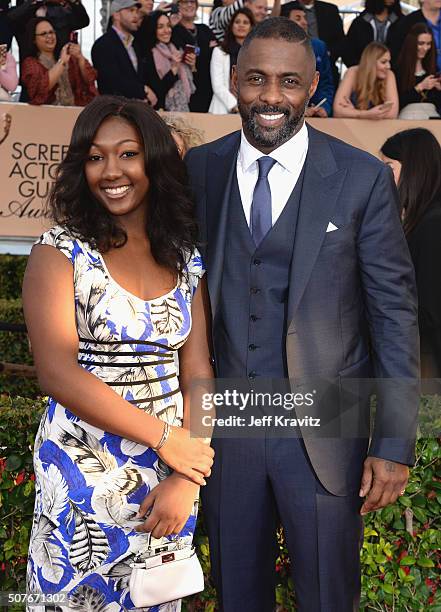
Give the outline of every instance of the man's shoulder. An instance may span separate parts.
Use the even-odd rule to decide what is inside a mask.
[[[118,38],[113,29],[111,28],[106,31],[103,35],[96,39],[93,45],[93,48],[97,49],[109,46],[113,46],[114,44],[118,42]]]
[[[421,9],[412,12],[407,15],[406,15],[401,19],[400,23],[403,27],[407,26],[408,27],[412,25],[420,22],[424,22],[426,21]]]
[[[325,42],[321,39],[317,38],[311,38],[311,42],[313,49],[314,52],[317,57],[317,55],[321,56],[327,53],[327,46]]]
[[[364,175],[371,174],[376,175],[386,167],[380,160],[373,155],[324,132],[308,126],[309,137],[311,142],[319,146],[327,146],[331,151],[337,165],[338,169],[349,169],[353,171],[361,171]]]
[[[215,153],[227,155],[231,151],[231,155],[235,155],[238,146],[240,142],[240,130],[239,130],[212,141],[193,148],[187,153],[186,161],[191,163],[196,159],[200,161],[211,153]]]

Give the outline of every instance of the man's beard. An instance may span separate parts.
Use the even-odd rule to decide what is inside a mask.
[[[245,133],[251,135],[257,145],[267,148],[271,147],[275,148],[283,144],[293,136],[299,126],[303,121],[308,100],[306,100],[305,105],[298,113],[290,115],[288,110],[282,107],[266,105],[260,106],[254,106],[250,109],[245,109],[239,101],[238,105],[238,109],[241,116]],[[269,127],[265,128],[259,125],[256,120],[256,114],[270,114],[268,113],[284,114],[287,119],[280,127],[276,128]]]

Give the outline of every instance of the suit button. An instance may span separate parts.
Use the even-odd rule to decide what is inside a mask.
[[[258,294],[260,291],[260,289],[256,287],[251,287],[250,292],[252,294]]]
[[[257,349],[258,347],[258,346],[254,344],[250,344],[248,348],[249,348],[250,351],[253,351]]]
[[[248,376],[251,380],[252,379],[256,378],[257,374],[255,371],[250,371],[252,372],[249,372]]]
[[[254,263],[255,266],[259,266],[262,263],[260,259],[254,259],[253,263]]]
[[[258,318],[256,315],[251,315],[250,317],[250,321],[255,322],[259,319]]]

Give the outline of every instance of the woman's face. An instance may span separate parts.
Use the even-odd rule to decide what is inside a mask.
[[[35,31],[35,43],[39,53],[53,53],[55,49],[57,41],[56,34],[52,26],[49,22],[43,21],[37,24]]]
[[[391,68],[391,56],[389,52],[386,52],[377,60],[376,65],[376,74],[377,78],[382,80],[386,79],[388,72]]]
[[[246,15],[242,14],[238,14],[235,19],[232,25],[232,33],[234,37],[238,40],[243,40],[247,36],[251,29],[251,23],[249,19]]]
[[[381,160],[392,169],[393,174],[396,186],[397,185],[398,185],[399,180],[402,166],[401,162],[398,161],[393,159],[386,156],[382,153],[380,153]]]
[[[158,42],[168,44],[171,39],[172,30],[169,19],[166,15],[162,15],[157,21],[156,36]]]
[[[432,37],[428,34],[423,34],[418,35],[417,42],[417,59],[423,60],[427,54],[430,50],[432,45]]]
[[[135,127],[124,119],[116,117],[109,117],[101,124],[96,133],[85,164],[85,175],[89,188],[93,195],[110,214],[119,217],[123,220],[135,217],[143,221],[146,214],[147,195],[149,190],[149,180],[145,172],[145,159],[143,142]]]

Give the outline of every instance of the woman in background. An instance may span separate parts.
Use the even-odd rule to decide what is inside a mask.
[[[210,105],[209,112],[215,114],[224,114],[237,112],[237,99],[235,94],[231,88],[231,71],[233,66],[236,65],[238,54],[244,40],[255,24],[254,16],[248,8],[242,8],[234,14],[228,26],[225,37],[220,46],[214,48],[211,60],[210,70],[213,93],[213,97]]]
[[[334,100],[333,111],[334,117],[341,118],[384,119],[395,119],[398,114],[399,103],[395,77],[391,69],[391,58],[390,53],[386,46],[380,43],[372,42],[363,51],[359,65],[348,68],[343,79],[338,88]]]
[[[415,269],[418,294],[421,353],[421,373],[423,378],[441,378],[441,195],[441,149],[437,140],[429,130],[418,128],[400,132],[388,139],[381,148],[382,159],[392,168],[400,199],[404,229]]]
[[[158,102],[155,108],[175,112],[189,112],[190,97],[195,91],[193,76],[196,64],[196,55],[192,53],[185,54],[176,48],[171,41],[172,29],[169,16],[161,11],[151,12],[147,26],[147,47],[151,55],[146,58],[146,62],[153,62],[155,70],[161,82],[163,81],[165,86],[157,92]]]
[[[37,17],[29,22],[27,28],[27,54],[21,66],[21,77],[22,83],[25,88],[31,104],[49,104],[65,106],[86,106],[98,93],[95,85],[96,71],[84,57],[78,44],[68,43],[62,47],[60,53],[57,52],[57,37],[53,25],[47,18]]]
[[[437,117],[441,112],[441,79],[436,74],[436,52],[432,29],[424,23],[418,23],[413,26],[406,37],[402,50],[398,59],[396,71],[400,106],[401,111],[399,118],[406,119],[427,119],[432,116]]]

